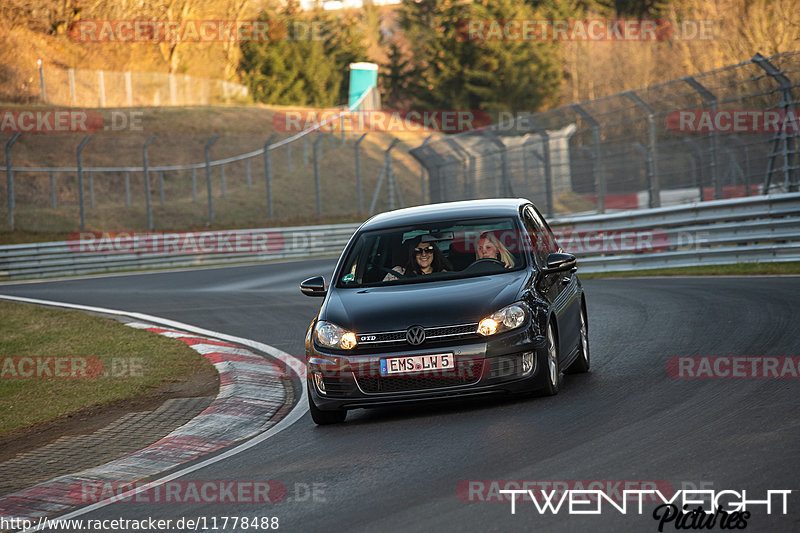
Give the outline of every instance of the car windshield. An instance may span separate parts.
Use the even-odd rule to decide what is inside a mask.
[[[337,276],[337,287],[351,288],[425,282],[429,281],[498,274],[525,268],[526,259],[519,241],[522,234],[514,218],[487,218],[487,219],[455,220],[363,232],[355,240]]]

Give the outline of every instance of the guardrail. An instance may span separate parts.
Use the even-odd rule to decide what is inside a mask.
[[[612,271],[744,262],[800,261],[800,192],[708,202],[620,213],[552,219],[551,226],[557,233],[562,247],[578,256],[582,272]],[[139,235],[81,232],[71,241],[0,246],[0,279],[18,279],[154,268],[184,267],[338,255],[360,224],[337,225],[198,232],[177,234],[157,233]]]

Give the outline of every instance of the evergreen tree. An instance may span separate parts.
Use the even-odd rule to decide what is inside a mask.
[[[347,94],[346,72],[351,61],[359,60],[361,54],[360,41],[351,21],[341,21],[317,8],[310,13],[301,11],[296,1],[290,0],[281,7],[268,7],[259,16],[259,20],[270,22],[269,42],[259,42],[247,41],[242,44],[241,70],[255,100],[263,103],[287,105],[308,105],[318,107],[332,107],[346,102]]]
[[[475,48],[472,52],[474,59],[464,71],[465,88],[473,105],[488,111],[535,111],[549,104],[554,104],[561,80],[560,67],[558,63],[557,44],[539,39],[523,40],[512,35],[510,39],[496,40],[489,39],[468,41]],[[471,19],[487,21],[529,20],[537,18],[529,6],[510,0],[478,0],[472,5]],[[488,28],[482,33],[486,37],[489,33]]]
[[[473,47],[459,39],[459,23],[468,17],[468,6],[456,3],[452,0],[405,0],[400,9],[400,22],[410,45],[413,62],[409,84],[409,91],[417,107],[424,109],[470,109],[470,98],[464,83],[464,71],[473,59]]]
[[[367,49],[366,42],[360,19],[356,12],[350,11],[342,11],[333,16],[327,18],[328,37],[326,41],[326,49],[329,56],[333,58],[334,63],[341,69],[342,80],[337,98],[338,103],[347,104],[349,93],[349,64],[367,60]]]
[[[411,71],[411,67],[410,63],[397,40],[393,40],[389,44],[388,60],[379,79],[381,89],[382,99],[386,106],[393,109],[402,108],[409,97],[408,93],[409,79]]]

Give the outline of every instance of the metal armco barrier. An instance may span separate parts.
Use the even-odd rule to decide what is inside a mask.
[[[744,262],[800,261],[800,192],[708,202],[610,214],[551,219],[551,226],[558,235],[561,247],[579,256],[580,272],[615,271]],[[19,279],[143,269],[196,266],[338,255],[360,224],[334,225],[168,234],[157,234],[149,241],[141,237],[138,243],[126,234],[82,234],[88,238],[59,242],[0,246],[0,279]]]

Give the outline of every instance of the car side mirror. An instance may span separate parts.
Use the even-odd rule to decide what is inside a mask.
[[[570,270],[577,269],[577,260],[575,256],[571,254],[561,253],[550,253],[547,257],[547,266],[541,271],[545,274],[551,274]]]
[[[324,277],[320,276],[305,279],[300,285],[300,291],[307,296],[316,297],[324,297],[327,293]]]

